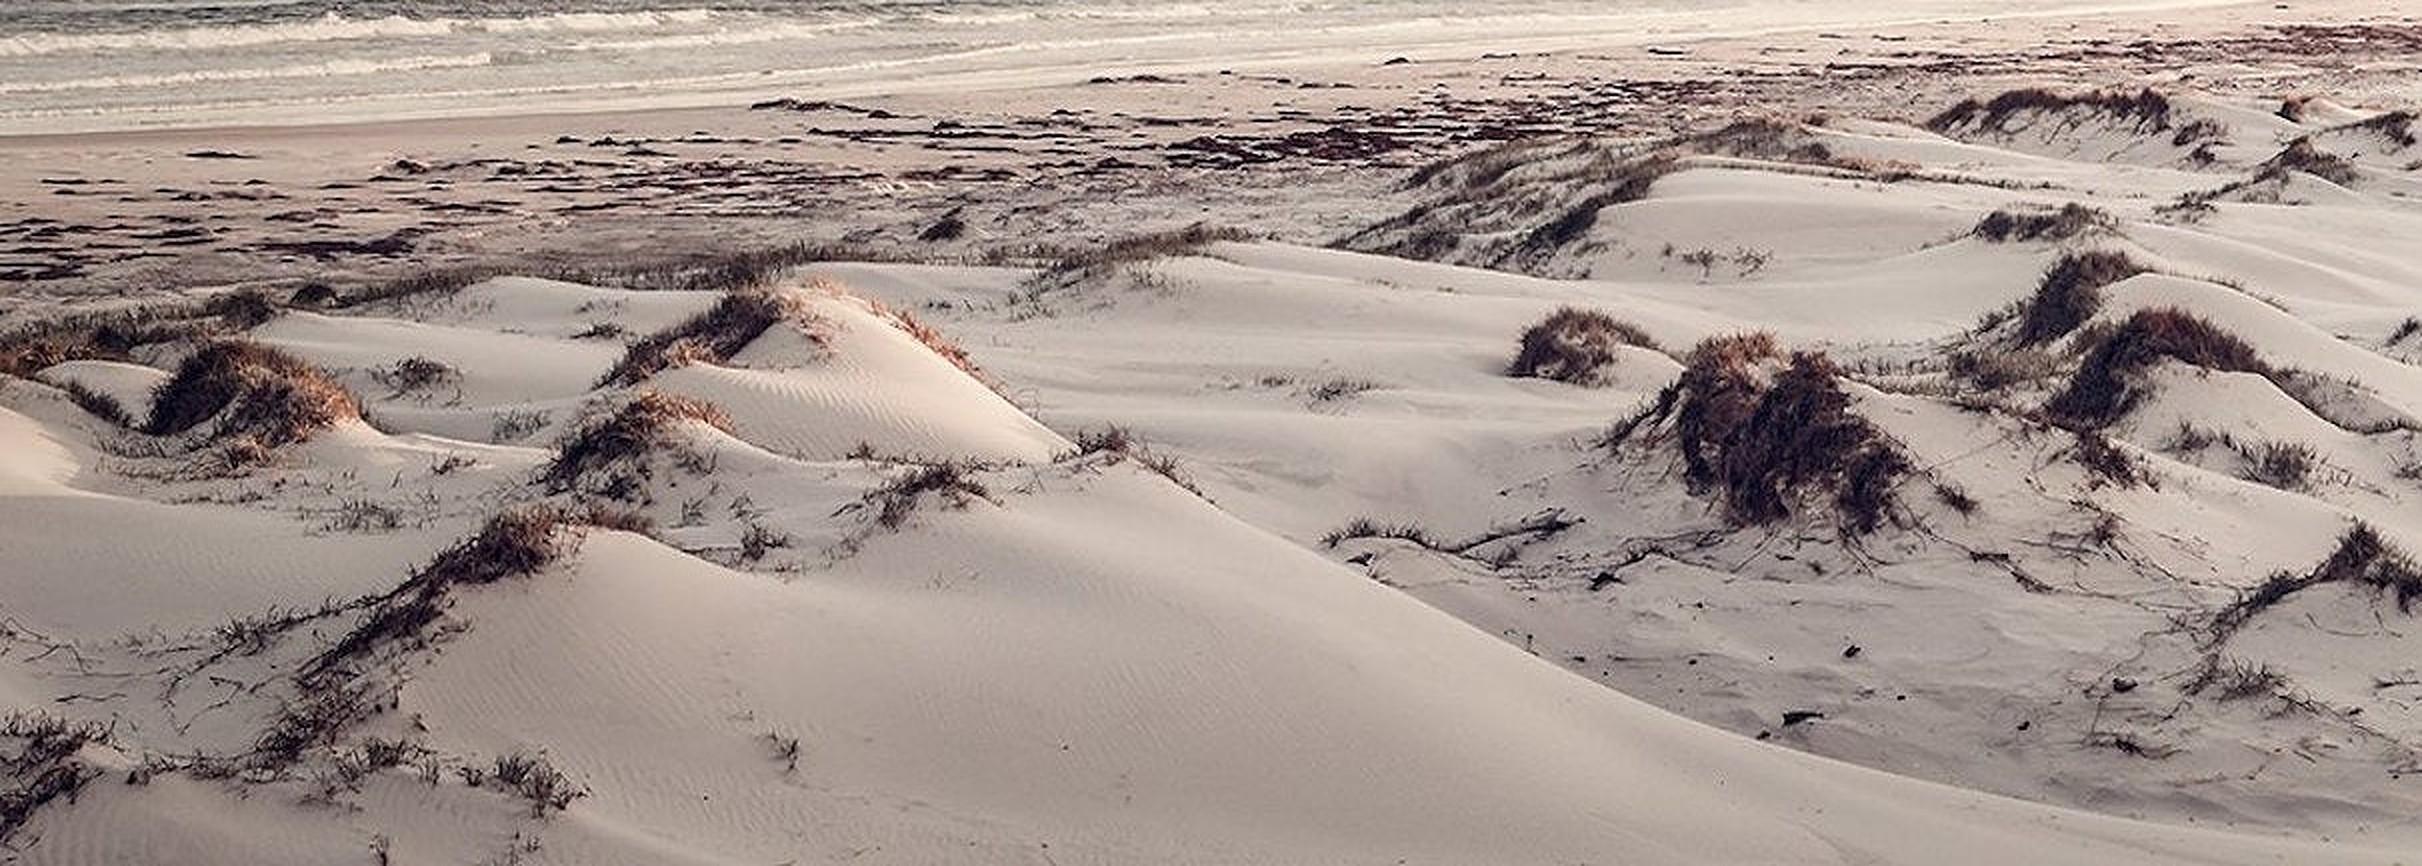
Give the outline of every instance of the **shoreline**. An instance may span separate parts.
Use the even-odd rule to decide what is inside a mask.
[[[502,102],[458,112],[404,108],[375,117],[284,123],[251,120],[109,125],[52,132],[13,129],[34,122],[29,118],[0,119],[0,148],[167,133],[262,134],[341,127],[455,123],[491,119],[563,119],[719,109],[772,98],[887,99],[938,93],[1009,92],[1073,87],[1097,76],[1196,75],[1222,70],[1307,73],[1352,68],[1402,57],[1421,63],[1471,61],[1474,52],[1567,55],[1595,50],[1708,45],[1732,41],[1810,36],[1841,28],[1863,28],[1874,32],[1968,25],[1989,27],[2001,22],[2081,20],[2184,10],[2215,11],[2272,5],[2268,0],[2144,0],[2135,3],[1987,13],[1949,14],[1878,20],[1839,20],[1672,33],[1591,32],[1584,34],[1500,33],[1470,35],[1442,41],[1395,42],[1358,48],[1296,50],[1300,53],[1151,62],[1072,58],[1058,63],[1023,67],[947,70],[911,83],[860,80],[816,81],[814,77],[829,70],[765,71],[766,83],[703,88],[667,97],[599,100],[582,97],[584,93],[629,90],[675,82],[607,82],[584,88],[537,92],[568,98],[532,106]],[[1703,12],[1662,12],[1611,16],[1645,26],[1666,18],[1695,19]],[[875,66],[892,70],[943,62],[949,58],[912,58]],[[462,92],[418,95],[416,99],[473,98],[507,94]],[[79,118],[127,116],[95,113],[42,118],[70,123]],[[182,112],[274,110],[278,105]],[[398,95],[362,96],[361,102],[398,100]]]

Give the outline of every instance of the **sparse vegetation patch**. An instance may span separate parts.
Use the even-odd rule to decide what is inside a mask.
[[[732,430],[728,417],[711,403],[652,390],[629,401],[614,412],[577,429],[558,446],[555,457],[539,472],[539,479],[551,493],[578,492],[627,501],[637,497],[652,471],[646,457],[674,443],[674,433],[682,423],[697,422],[728,433]]]
[[[650,335],[631,344],[622,358],[600,380],[599,387],[634,384],[668,368],[694,362],[723,363],[779,322],[802,320],[807,314],[804,305],[795,296],[769,291],[746,290],[726,294],[714,307],[671,328]]]
[[[1506,371],[1509,376],[1543,378],[1580,385],[1599,385],[1606,368],[1613,364],[1618,346],[1632,346],[1657,349],[1655,340],[1637,326],[1596,310],[1586,310],[1567,306],[1526,329],[1520,337],[1518,352]]]
[[[2071,202],[2051,212],[1995,210],[1982,219],[1971,232],[1974,236],[1994,243],[2013,242],[2064,241],[2092,232],[2109,230],[2117,224],[2109,213],[2100,209]]]
[[[2149,270],[2123,254],[2104,251],[2090,251],[2063,256],[2042,275],[2034,292],[2021,306],[2016,336],[2020,346],[2038,346],[2066,336],[2089,320],[2101,309],[2103,288]]]
[[[2052,418],[2072,427],[2102,428],[2128,414],[2146,395],[2138,381],[2141,373],[2162,361],[2171,360],[2215,371],[2265,373],[2270,370],[2250,345],[2201,318],[2173,308],[2143,309],[2095,341],[2065,389],[2045,405]]]
[[[1730,523],[1743,526],[1773,523],[1792,516],[1802,499],[1826,498],[1846,534],[1864,534],[1878,529],[1895,501],[1895,486],[1913,469],[1897,444],[1871,423],[1850,410],[1850,396],[1840,388],[1837,368],[1820,353],[1800,352],[1784,360],[1770,335],[1757,334],[1712,338],[1691,350],[1682,376],[1639,416],[1619,424],[1609,443],[1619,446],[1644,425],[1659,425],[1669,418],[1685,463],[1685,477],[1695,488],[1716,494]]]
[[[210,343],[183,360],[171,377],[156,389],[144,431],[156,435],[180,435],[208,422],[212,426],[204,438],[214,443],[241,439],[241,444],[269,450],[298,442],[341,421],[360,417],[358,403],[341,385],[321,371],[285,352],[247,341],[229,340]]]
[[[2148,88],[2135,92],[2103,90],[2064,94],[2040,88],[2024,88],[2008,91],[1984,101],[1965,99],[1927,121],[1926,126],[1936,132],[1970,131],[1984,133],[2010,134],[2012,121],[2035,115],[2062,114],[2074,111],[2090,112],[2129,125],[2143,133],[2170,129],[2174,107],[2165,96]]]

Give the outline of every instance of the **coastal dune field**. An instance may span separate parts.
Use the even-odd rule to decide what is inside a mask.
[[[514,16],[362,8],[296,18],[231,3],[213,20],[100,25],[79,4],[34,2],[0,36],[0,68],[61,74],[63,56],[128,57],[112,85],[10,76],[0,129],[0,585],[0,858],[31,864],[1208,863],[2397,864],[2422,851],[2422,561],[2422,82],[2422,10],[2375,3],[2072,4],[2007,15],[1985,3],[1547,8],[1459,22],[1451,4],[1385,13],[1365,6],[615,5]],[[791,70],[756,84],[530,89],[424,103],[393,83],[317,117],[295,112],[340,84],[297,73],[275,117],[200,104],[109,105],[189,85],[283,99],[218,69],[304,49],[521,51],[526,74],[598,81],[586,54]],[[813,70],[776,49],[856,38]],[[976,30],[1021,47],[968,54]]]

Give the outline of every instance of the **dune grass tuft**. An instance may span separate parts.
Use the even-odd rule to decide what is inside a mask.
[[[2052,418],[2070,427],[2102,428],[2126,415],[2147,396],[2136,381],[2140,374],[2163,360],[2172,360],[2215,371],[2266,373],[2271,371],[2248,343],[2200,318],[2173,308],[2141,310],[2097,340],[2063,391],[2053,397],[2045,407]]]
[[[710,309],[681,323],[633,342],[619,361],[599,380],[598,387],[635,384],[666,369],[692,362],[723,363],[779,322],[799,320],[806,315],[804,306],[796,297],[779,292],[744,290],[726,294]]]
[[[360,417],[358,403],[340,384],[320,370],[283,351],[248,341],[225,340],[207,344],[180,363],[171,377],[156,388],[144,431],[153,435],[181,435],[208,423],[207,441],[240,443],[268,450],[301,441],[344,420]]]
[[[1518,352],[1506,370],[1508,376],[1544,378],[1573,384],[1592,385],[1600,382],[1605,368],[1613,363],[1617,349],[1624,345],[1656,349],[1656,341],[1639,327],[1599,311],[1567,307],[1561,308],[1525,330],[1520,337]]]

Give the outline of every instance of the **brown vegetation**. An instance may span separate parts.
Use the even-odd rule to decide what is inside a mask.
[[[2250,345],[2203,319],[2173,308],[2140,310],[2116,328],[2098,338],[2065,389],[2045,406],[2052,417],[2068,426],[2100,428],[2128,414],[2145,396],[2136,380],[2141,372],[2167,359],[2215,371],[2269,373],[2269,369]]]
[[[71,798],[86,784],[102,772],[76,759],[76,754],[88,744],[107,739],[108,729],[98,724],[72,722],[38,712],[13,711],[0,721],[0,739],[13,741],[14,753],[0,753],[0,765],[5,767],[8,786],[0,789],[0,843],[8,843],[37,812],[54,801]]]
[[[212,425],[205,438],[213,442],[237,441],[261,448],[275,448],[298,442],[341,421],[359,417],[359,405],[344,388],[321,371],[285,352],[247,341],[227,340],[208,344],[182,361],[172,376],[155,390],[145,432],[155,435],[183,434],[209,421]]]
[[[1104,276],[1121,267],[1163,258],[1192,254],[1213,243],[1253,240],[1253,234],[1240,229],[1196,223],[1179,229],[1131,235],[1113,240],[1099,247],[1067,253],[1046,265],[1031,281],[1034,285],[1064,285]]]
[[[673,433],[685,422],[698,422],[731,433],[730,419],[717,406],[687,397],[651,391],[634,398],[613,413],[580,427],[558,445],[555,457],[540,471],[538,478],[551,492],[584,492],[626,501],[635,497],[652,470],[644,458],[661,448],[674,443]]]
[[[307,663],[297,675],[311,693],[324,694],[340,683],[333,676],[347,665],[383,647],[424,643],[427,630],[442,615],[452,590],[459,585],[479,585],[534,574],[571,550],[577,539],[562,531],[578,522],[576,515],[545,506],[504,511],[491,518],[478,532],[440,554],[391,591],[376,598],[354,628]],[[290,745],[297,752],[308,742]]]
[[[927,494],[934,494],[949,508],[962,508],[975,499],[989,500],[990,492],[975,476],[975,466],[956,462],[943,462],[917,466],[864,495],[860,506],[874,509],[876,524],[885,529],[895,530],[903,526]]]
[[[1982,219],[1971,232],[1976,237],[1995,243],[2008,242],[2063,241],[2091,232],[2109,230],[2116,222],[2109,213],[2100,209],[2075,203],[2066,203],[2059,210],[2046,212],[1995,210]]]
[[[2351,186],[2362,177],[2359,168],[2349,160],[2316,147],[2309,136],[2295,140],[2263,164],[2257,180],[2287,172],[2298,172],[2311,175],[2341,186]]]
[[[1599,384],[1604,369],[1614,362],[1617,348],[1626,345],[1656,350],[1657,342],[1640,327],[1597,310],[1587,310],[1566,306],[1526,329],[1520,337],[1518,352],[1506,371],[1509,376],[1542,378],[1582,385]]]
[[[1609,443],[1619,445],[1643,423],[1657,423],[1670,416],[1685,463],[1685,477],[1696,489],[1713,491],[1723,503],[1728,520],[1737,525],[1768,524],[1791,517],[1798,502],[1812,495],[1825,495],[1846,534],[1876,531],[1895,502],[1894,487],[1912,468],[1896,443],[1870,422],[1850,411],[1850,396],[1840,388],[1837,368],[1821,354],[1800,351],[1783,362],[1771,336],[1759,334],[1710,338],[1691,351],[1684,374],[1638,417],[1619,424]]]
[[[724,295],[712,308],[677,325],[643,338],[630,345],[621,359],[600,379],[599,387],[634,384],[664,370],[691,362],[722,363],[780,322],[801,320],[808,314],[799,299],[789,294],[745,289]]]
[[[2359,585],[2393,597],[2400,611],[2410,614],[2416,599],[2422,599],[2422,571],[2407,555],[2391,546],[2369,524],[2357,523],[2344,533],[2332,553],[2310,571],[2300,575],[2282,570],[2214,614],[2206,625],[2209,643],[2216,644],[2227,639],[2257,614],[2306,589],[2325,584]]]
[[[2138,131],[2157,131],[2171,128],[2173,107],[2168,98],[2148,88],[2134,93],[2104,90],[2072,94],[2063,94],[2039,88],[2024,88],[2009,91],[1982,102],[1972,98],[1958,103],[1927,121],[1928,128],[1938,132],[1965,130],[2006,134],[2013,119],[2029,114],[2062,113],[2082,109],[2132,124]]]
[[[2033,294],[2023,303],[2018,320],[2017,341],[2022,346],[2040,345],[2066,336],[2092,318],[2101,306],[2104,287],[2149,270],[2120,252],[2088,251],[2064,256],[2042,275]]]

